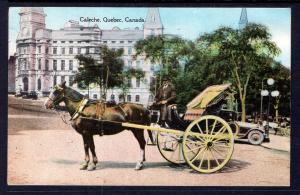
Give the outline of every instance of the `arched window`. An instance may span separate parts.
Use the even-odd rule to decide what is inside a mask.
[[[153,99],[153,95],[149,95],[149,102],[153,102],[154,98]]]
[[[41,79],[39,77],[38,82],[38,89],[40,92],[41,88]]]

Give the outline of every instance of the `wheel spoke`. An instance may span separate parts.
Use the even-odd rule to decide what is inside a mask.
[[[192,164],[200,155],[204,150],[205,152],[205,148],[202,148],[198,153],[191,161]]]
[[[222,157],[223,159],[224,157],[225,159],[226,155],[225,153],[225,157],[224,156],[224,154],[223,154],[215,148],[213,147],[212,149]]]
[[[222,135],[223,133],[226,129],[226,127],[224,126],[220,129],[219,130],[214,136],[213,134],[212,140],[215,138],[217,138],[215,137],[221,133]]]
[[[213,124],[213,126],[210,134],[212,137],[212,134],[215,128],[217,121],[216,119]]]
[[[203,148],[203,146],[200,146],[190,149],[189,148],[187,152],[191,152],[200,148]]]
[[[171,159],[173,159],[173,157],[177,148],[178,148],[179,143],[177,141],[175,148],[174,147],[174,152],[171,153],[170,158]]]
[[[220,164],[217,158],[216,158],[211,150],[208,151],[212,154],[211,155],[217,163],[219,167]]]
[[[196,125],[200,131],[201,134],[204,134],[201,128],[197,122]]]
[[[204,156],[205,153],[206,155],[206,149],[202,156],[200,163],[198,167],[198,168],[202,169],[201,168],[203,162]]]

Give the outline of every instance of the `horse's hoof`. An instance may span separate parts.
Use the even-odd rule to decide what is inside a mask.
[[[136,170],[141,170],[143,167],[144,166],[142,162],[140,162],[136,164],[135,170],[138,171]]]
[[[80,170],[86,170],[88,168],[88,164],[83,164],[80,166]]]
[[[92,171],[96,169],[96,165],[93,163],[92,163],[88,166],[87,170],[90,171]]]

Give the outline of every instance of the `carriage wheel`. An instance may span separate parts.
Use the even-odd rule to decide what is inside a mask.
[[[161,154],[167,161],[172,163],[175,164],[185,164],[185,160],[183,156],[182,144],[183,134],[182,135],[178,135],[162,132],[158,132],[157,135],[157,143],[158,149]]]
[[[192,122],[188,127],[185,132],[183,139],[183,151],[184,157],[189,166],[195,170],[202,173],[212,173],[217,171],[224,167],[230,159],[233,153],[234,145],[234,136],[232,132],[231,128],[227,122],[219,117],[210,115],[206,115]]]

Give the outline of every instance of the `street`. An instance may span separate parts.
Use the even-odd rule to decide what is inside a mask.
[[[234,152],[231,160],[221,171],[211,174],[203,174],[195,172],[187,166],[174,166],[167,162],[160,154],[156,146],[146,146],[146,161],[144,169],[139,171],[134,170],[135,164],[139,156],[139,145],[130,131],[124,131],[114,136],[94,136],[96,150],[99,162],[95,171],[78,170],[84,159],[84,151],[82,137],[68,125],[63,123],[62,119],[53,111],[49,111],[43,108],[42,101],[26,100],[9,96],[8,103],[8,176],[7,181],[9,185],[129,185],[138,186],[142,185],[171,186],[290,186],[290,140],[286,137],[271,135],[271,143],[267,147],[255,146],[245,143],[236,143]],[[276,140],[275,142],[280,149],[272,149],[272,140]],[[146,140],[148,134],[145,132]]]

